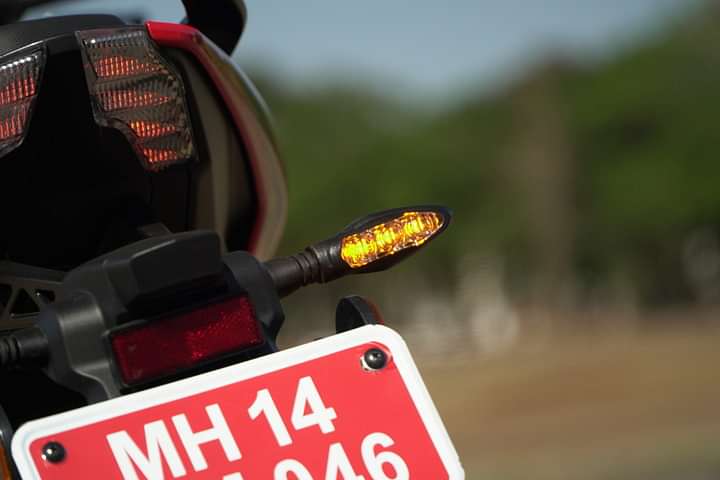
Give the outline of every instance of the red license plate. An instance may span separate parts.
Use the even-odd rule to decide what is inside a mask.
[[[383,326],[366,326],[281,352],[155,388],[28,423],[22,426],[13,437],[12,453],[23,479],[64,480],[91,479],[113,479],[310,480],[349,480],[460,479],[465,477],[456,453],[403,340],[393,331]],[[42,455],[49,443],[65,455]]]

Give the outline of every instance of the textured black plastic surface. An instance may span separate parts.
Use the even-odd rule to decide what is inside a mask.
[[[249,298],[255,309],[256,318],[262,324],[273,343],[284,321],[284,314],[275,285],[264,265],[259,262],[255,257],[246,252],[239,251],[230,253],[223,257],[223,261],[235,280],[247,293]]]
[[[36,42],[43,41],[56,37],[67,35],[74,36],[74,32],[78,30],[112,27],[124,25],[124,22],[117,17],[110,15],[74,15],[24,21],[0,26],[0,56],[17,49]]]
[[[272,281],[258,260],[243,251],[220,257],[218,236],[214,232],[198,231],[155,237],[129,245],[86,264],[68,273],[62,285],[60,299],[39,314],[38,325],[48,339],[50,360],[47,371],[51,379],[70,389],[79,392],[91,403],[114,397],[131,389],[121,381],[115,365],[108,338],[112,331],[127,325],[153,321],[164,316],[197,309],[231,296],[247,295],[264,333],[265,341],[260,347],[234,352],[221,358],[142,386],[133,386],[132,391],[276,351],[275,338],[283,320],[283,313]]]

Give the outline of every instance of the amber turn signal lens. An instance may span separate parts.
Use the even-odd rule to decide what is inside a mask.
[[[9,458],[6,453],[5,449],[2,443],[2,440],[0,440],[0,479],[10,479],[11,471],[10,467]]]
[[[443,218],[436,212],[405,212],[402,216],[369,228],[364,231],[344,237],[341,243],[341,258],[352,268],[359,268],[412,247],[418,247],[427,241],[443,227]]]

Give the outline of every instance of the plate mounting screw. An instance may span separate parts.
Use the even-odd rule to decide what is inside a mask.
[[[365,352],[362,358],[362,363],[364,368],[368,370],[379,370],[383,368],[387,365],[388,358],[386,353],[382,350],[378,348],[371,348]]]
[[[51,463],[58,463],[65,459],[66,453],[65,449],[61,443],[55,442],[47,442],[42,448],[42,458],[47,461]]]

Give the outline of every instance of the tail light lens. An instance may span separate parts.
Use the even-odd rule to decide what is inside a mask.
[[[224,355],[264,343],[264,338],[255,316],[252,306],[246,297],[237,297],[229,300],[176,316],[162,318],[139,326],[124,328],[111,334],[110,341],[118,369],[125,384],[130,386],[174,374]]]
[[[133,27],[122,29],[81,31],[77,33],[85,65],[85,74],[92,101],[95,119],[98,124],[117,129],[124,134],[147,170],[158,171],[170,165],[186,161],[193,157],[195,152],[184,86],[181,77],[161,55],[143,27]]]
[[[45,55],[41,49],[33,52],[14,56],[4,63],[0,64],[0,157],[18,147],[22,142],[28,129],[28,124],[37,95],[39,81]]]

